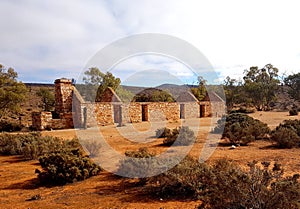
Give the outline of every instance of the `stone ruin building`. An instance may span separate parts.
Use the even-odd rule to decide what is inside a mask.
[[[204,100],[198,101],[192,93],[188,91],[185,92],[178,97],[175,102],[137,102],[123,103],[113,89],[107,88],[99,101],[95,102],[85,102],[81,95],[72,83],[71,79],[57,79],[55,82],[55,112],[32,112],[32,127],[37,130],[54,129],[83,128],[101,125],[108,125],[128,123],[136,123],[146,121],[161,121],[165,120],[170,121],[178,121],[182,119],[216,116],[221,117],[225,112],[225,102],[215,93],[206,96]]]

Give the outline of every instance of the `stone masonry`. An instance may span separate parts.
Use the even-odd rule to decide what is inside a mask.
[[[52,129],[80,128],[101,125],[112,125],[116,123],[136,123],[144,121],[161,121],[165,120],[170,121],[177,121],[181,119],[196,118],[203,117],[216,116],[221,117],[225,112],[225,102],[215,94],[212,94],[211,98],[205,98],[205,101],[199,101],[189,92],[179,96],[175,102],[138,102],[122,103],[120,99],[111,88],[106,88],[103,98],[100,98],[99,102],[85,102],[77,90],[70,79],[55,79],[55,112],[32,112],[32,127],[37,130]]]

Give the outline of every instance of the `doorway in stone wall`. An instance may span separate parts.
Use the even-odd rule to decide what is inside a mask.
[[[122,118],[122,109],[121,105],[113,105],[114,117],[114,123],[120,123]]]
[[[200,117],[204,117],[205,115],[205,105],[200,105]]]
[[[144,104],[142,106],[142,121],[148,121],[149,120],[148,113],[148,105]]]
[[[185,105],[184,104],[180,104],[180,119],[185,119]]]

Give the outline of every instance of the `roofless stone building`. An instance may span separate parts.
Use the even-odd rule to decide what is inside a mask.
[[[57,79],[55,82],[55,112],[32,112],[32,127],[37,130],[54,129],[80,128],[101,125],[109,125],[125,123],[136,123],[146,121],[161,121],[165,120],[170,121],[177,121],[181,119],[198,118],[202,117],[219,116],[223,115],[225,112],[225,103],[216,93],[211,93],[209,98],[207,95],[203,101],[198,101],[191,92],[187,91],[181,94],[176,100],[176,102],[137,102],[123,103],[113,89],[109,88],[106,89],[102,97],[96,102],[85,102],[81,95],[69,79]]]

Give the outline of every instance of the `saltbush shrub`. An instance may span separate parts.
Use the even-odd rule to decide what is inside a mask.
[[[139,150],[135,151],[126,151],[125,154],[126,158],[122,159],[119,163],[119,167],[117,171],[117,174],[121,176],[127,176],[131,178],[138,178],[140,184],[145,184],[147,180],[147,178],[153,170],[152,169],[155,162],[153,162],[153,158],[155,155],[155,153],[151,153],[146,147],[141,147],[143,148],[139,148]]]
[[[90,160],[89,158],[83,155],[80,149],[66,149],[66,148],[58,151],[47,154],[39,158],[39,161],[44,171],[39,172],[38,176],[41,182],[44,183],[57,184],[62,185],[68,183],[74,183],[72,182],[83,180],[90,177],[98,174],[101,170],[101,168]]]
[[[231,143],[234,144],[247,145],[247,144],[256,140],[261,139],[267,138],[270,131],[269,127],[264,123],[245,114],[238,113],[235,113],[224,116],[216,123],[218,123],[216,127],[214,128],[213,132],[218,133],[222,133],[222,137],[224,138],[228,138]]]
[[[290,116],[294,116],[298,115],[298,108],[294,108],[290,110],[289,109],[289,114]]]
[[[172,130],[168,128],[159,128],[161,129],[157,129],[156,132],[156,138],[164,138],[170,136],[172,134]]]
[[[202,203],[198,208],[257,208],[297,208],[299,203],[300,185],[298,181],[299,176],[297,173],[293,176],[285,177],[280,165],[276,163],[263,162],[259,164],[256,162],[249,163],[249,168],[244,170],[237,164],[225,159],[218,160],[214,164],[210,165],[204,163],[200,163],[189,156],[178,165],[166,172],[157,176],[148,179],[148,185],[146,189],[150,194],[164,198],[183,198],[200,199]]]
[[[280,148],[288,148],[299,147],[300,145],[300,120],[285,120],[285,121],[278,126],[277,126],[275,130],[272,131],[270,139],[274,142],[275,142],[276,146]]]
[[[256,112],[255,111],[255,109],[253,108],[240,107],[239,109],[235,109],[230,111],[229,113],[231,114],[236,113],[241,113],[248,114]]]
[[[157,175],[158,173],[162,173],[166,171],[169,166],[178,164],[181,160],[179,155],[174,154],[157,157],[154,152],[150,152],[147,147],[143,147],[135,151],[126,151],[125,154],[126,157],[119,162],[119,167],[116,174],[120,176],[125,176],[131,179],[135,179],[135,182],[139,185],[145,185],[151,177]]]
[[[186,146],[190,145],[195,141],[195,137],[194,133],[189,127],[185,126],[177,128],[176,128],[172,130],[168,129],[164,129],[168,131],[164,131],[163,136],[164,134],[165,138],[163,141],[163,145],[166,146],[172,146],[170,145],[179,146]]]
[[[20,131],[25,127],[19,123],[12,122],[4,120],[0,120],[0,132],[15,132]]]
[[[37,158],[41,156],[64,148],[79,148],[80,146],[78,139],[68,140],[63,140],[56,137],[47,136],[43,136],[38,132],[34,133],[24,134],[0,134],[0,154],[7,155],[21,155],[26,160],[39,159]]]
[[[0,134],[0,154],[11,155],[21,155],[25,160],[38,159],[43,169],[42,171],[38,171],[38,176],[42,183],[61,184],[71,183],[75,181],[83,180],[89,177],[96,175],[101,171],[100,167],[91,161],[88,157],[83,154],[84,152],[78,140],[79,139],[67,140],[63,140],[59,138],[47,136],[43,136],[39,133],[32,133],[28,134]],[[94,146],[96,144],[94,143],[89,144]],[[95,154],[96,150],[92,153]]]
[[[100,152],[101,144],[101,142],[96,140],[81,140],[80,142],[85,149],[85,150],[89,156],[90,157],[95,157],[99,156]]]
[[[22,150],[22,141],[16,136],[18,135],[6,134],[0,134],[0,154],[5,155],[20,155]]]

